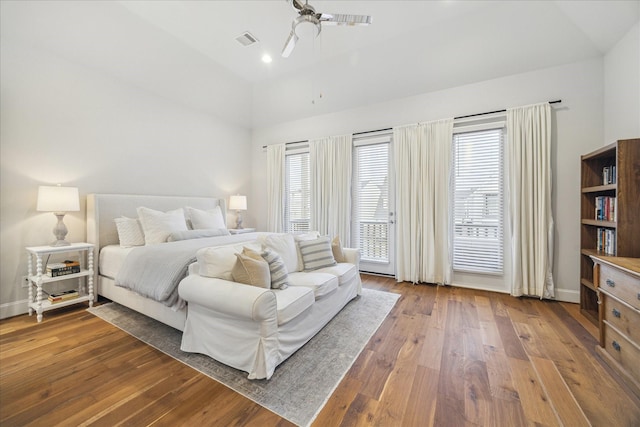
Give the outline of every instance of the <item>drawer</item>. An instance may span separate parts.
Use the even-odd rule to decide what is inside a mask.
[[[630,274],[619,270],[605,264],[600,264],[600,274],[599,287],[608,293],[615,296],[620,300],[624,301],[635,308],[640,310],[640,280]]]
[[[609,324],[604,323],[604,339],[605,349],[608,354],[619,363],[620,366],[636,381],[640,381],[640,349],[631,343],[625,338],[614,330]]]
[[[633,342],[640,345],[640,311],[634,309],[613,297],[603,293],[601,310],[603,311],[603,319],[622,333]]]

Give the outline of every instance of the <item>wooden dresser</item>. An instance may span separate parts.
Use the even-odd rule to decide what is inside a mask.
[[[640,258],[632,258],[601,256],[592,256],[594,263],[594,282],[598,289],[600,340],[599,351],[606,363],[619,373],[623,379],[636,394],[640,397]]]

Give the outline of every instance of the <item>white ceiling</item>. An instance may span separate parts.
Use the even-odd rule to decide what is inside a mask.
[[[11,1],[1,0],[1,38],[52,52],[68,60],[100,71],[155,94],[246,127],[258,127],[324,113],[577,61],[604,55],[640,18],[640,1],[344,1],[311,0],[317,11],[373,15],[373,24],[366,27],[324,27],[320,38],[301,40],[291,57],[284,59],[279,56],[297,12],[285,1]],[[249,47],[242,47],[234,38],[248,30],[261,41]],[[274,58],[272,64],[264,64],[260,59],[265,52]]]

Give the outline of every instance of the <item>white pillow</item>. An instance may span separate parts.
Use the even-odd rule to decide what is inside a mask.
[[[192,229],[227,229],[226,224],[223,218],[221,208],[218,206],[210,210],[203,210],[190,207],[185,207],[186,214],[186,218],[190,221]]]
[[[141,246],[145,245],[145,241],[143,232],[140,223],[138,219],[123,217],[113,219],[116,225],[119,241],[121,247],[126,247]]]
[[[139,207],[137,210],[144,235],[146,245],[157,244],[166,242],[168,237],[175,232],[182,231],[186,231],[187,229],[184,213],[182,208],[166,212],[158,211],[144,207]]]
[[[210,277],[233,281],[232,270],[237,260],[236,253],[243,253],[245,247],[259,253],[260,247],[255,243],[245,243],[243,244],[201,248],[196,253],[196,257],[199,269],[198,274],[205,277]]]
[[[227,236],[231,233],[226,229],[199,229],[197,230],[192,230],[173,232],[167,239],[168,242],[202,238],[222,236]]]
[[[298,258],[296,244],[292,235],[290,234],[270,234],[266,236],[263,241],[264,245],[276,252],[283,260],[288,272],[292,272],[301,271],[298,267]]]

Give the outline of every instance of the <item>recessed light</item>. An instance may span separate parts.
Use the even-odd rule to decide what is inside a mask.
[[[262,57],[262,61],[265,63],[271,63],[272,61],[272,57],[268,54],[264,54]]]

